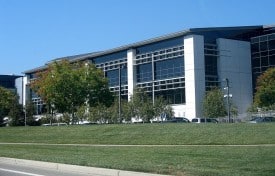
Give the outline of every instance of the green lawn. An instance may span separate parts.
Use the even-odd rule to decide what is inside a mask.
[[[0,142],[22,142],[72,144],[130,144],[137,145],[142,144],[163,145],[167,144],[175,146],[164,146],[160,147],[154,146],[136,146],[112,147],[108,146],[104,147],[100,146],[62,146],[12,145],[0,145],[0,156],[46,161],[100,167],[156,173],[176,175],[275,175],[275,146],[202,146],[205,144],[217,144],[221,145],[232,144],[236,144],[240,145],[247,144],[275,144],[275,124],[138,124],[136,125],[105,125],[83,126],[53,127],[32,127],[0,128]],[[199,145],[197,146],[176,146],[180,144]]]

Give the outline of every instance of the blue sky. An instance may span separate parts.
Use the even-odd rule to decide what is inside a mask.
[[[275,24],[275,0],[162,0],[138,0],[134,1],[128,0],[0,0],[0,74],[20,74],[25,71],[43,65],[48,61],[56,58],[73,55],[105,50],[159,36],[179,31],[190,28],[203,27],[237,26],[240,25],[266,25]]]

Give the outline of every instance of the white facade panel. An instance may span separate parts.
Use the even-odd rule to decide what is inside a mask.
[[[173,110],[174,112],[174,116],[177,117],[182,117],[189,118],[187,117],[186,116],[186,105],[178,104],[180,105],[172,105]],[[191,120],[190,118],[189,120]]]
[[[248,42],[240,41],[225,39],[217,39],[217,44],[220,55],[218,61],[218,73],[220,80],[222,82],[222,87],[225,87],[224,79],[228,77],[229,83],[229,91],[233,96],[232,98],[233,104],[237,106],[239,114],[239,117],[245,117],[247,109],[251,104],[253,100],[252,80],[251,66],[250,43]]]
[[[15,86],[17,90],[17,93],[19,97],[19,103],[23,105],[24,107],[26,103],[26,90],[27,78],[25,75],[24,77],[20,77],[15,80]]]
[[[136,70],[135,65],[134,61],[135,63],[135,59],[136,51],[133,49],[131,49],[127,51],[127,68],[128,84],[128,101],[130,101],[130,99],[133,94],[135,85],[136,85]]]
[[[195,35],[189,35],[191,36],[186,36],[184,39],[184,59],[185,77],[186,111],[186,118],[191,119],[193,118],[202,116],[202,103],[204,95],[205,89],[205,78],[204,55],[204,38],[203,36]]]

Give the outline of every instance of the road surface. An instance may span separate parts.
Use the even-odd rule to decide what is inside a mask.
[[[160,176],[162,175],[146,173],[138,172],[134,172],[121,170],[90,167],[81,166],[56,163],[36,161],[20,159],[12,158],[0,157],[0,176]]]
[[[38,167],[30,166],[26,166],[15,164],[0,163],[0,176],[86,176],[90,174],[79,173],[75,172],[63,171],[56,170],[49,168]]]

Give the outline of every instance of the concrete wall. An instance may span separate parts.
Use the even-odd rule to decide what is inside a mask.
[[[225,87],[224,79],[228,77],[229,83],[229,90],[233,97],[232,98],[233,103],[238,107],[239,117],[245,117],[247,108],[251,105],[253,99],[252,82],[251,63],[250,46],[249,42],[240,41],[225,39],[217,39],[217,44],[219,52],[218,65],[218,73],[220,81],[222,82],[221,87]]]
[[[192,35],[184,37],[184,57],[185,65],[184,63],[185,71],[185,81],[186,101],[185,114],[186,118],[191,119],[197,117],[201,117],[202,115],[202,103],[204,95],[205,89],[205,80],[204,47],[204,38],[203,36],[195,35]]]

